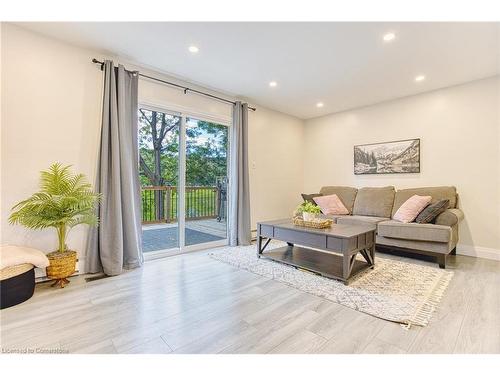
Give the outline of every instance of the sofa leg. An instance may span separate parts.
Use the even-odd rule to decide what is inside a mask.
[[[439,268],[444,269],[445,269],[446,265],[446,255],[444,254],[442,254],[437,256],[437,261],[439,265]]]
[[[450,255],[456,255],[456,246],[450,253]]]

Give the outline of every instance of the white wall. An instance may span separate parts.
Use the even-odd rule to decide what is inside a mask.
[[[76,170],[85,174],[93,181],[95,170],[98,143],[102,85],[102,74],[89,62],[90,52],[43,38],[12,25],[2,24],[2,65],[1,98],[2,102],[1,153],[1,198],[2,202],[1,221],[1,243],[24,244],[39,248],[46,252],[56,249],[56,236],[54,230],[31,231],[19,226],[10,226],[7,221],[10,209],[15,203],[27,197],[37,190],[40,170],[46,169],[52,163],[58,161],[65,164],[73,164]],[[78,250],[81,256],[84,248],[86,230],[83,226],[72,231],[68,243],[70,247]]]
[[[102,87],[102,72],[90,61],[92,57],[103,58],[101,53],[72,46],[31,32],[14,25],[3,23],[1,34],[2,48],[1,117],[1,189],[1,243],[23,244],[39,248],[48,253],[56,247],[55,233],[51,230],[31,231],[18,226],[10,226],[7,221],[10,207],[36,190],[40,171],[56,161],[73,165],[76,170],[85,174],[93,181],[95,175],[99,139]],[[289,215],[298,199],[291,199],[302,190],[302,172],[300,153],[303,122],[293,117],[259,107],[256,113],[250,113],[249,130],[249,157],[256,167],[250,171],[252,224],[259,220]],[[219,117],[228,118],[231,114],[231,106],[193,94],[184,95],[181,91],[152,82],[141,80],[139,87],[140,100],[151,104],[168,105],[195,110]],[[85,245],[87,229],[82,226],[74,229],[69,238],[68,245],[77,250],[82,258]],[[146,72],[170,80],[179,81],[158,73]],[[276,147],[275,142],[283,142]]]
[[[304,188],[308,193],[317,192],[322,185],[377,186],[393,185],[397,188],[446,185],[456,185],[459,195],[459,204],[465,213],[465,221],[460,228],[460,251],[470,253],[476,250],[488,252],[496,258],[500,253],[500,162],[499,77],[491,78],[367,107],[309,120],[305,123],[304,172]],[[410,138],[421,138],[421,173],[396,175],[353,175],[353,145]]]
[[[281,113],[260,108],[257,112],[249,112],[249,158],[252,228],[256,229],[256,222],[260,220],[269,220],[290,217],[296,207],[301,201],[300,193],[302,192],[303,180],[303,121]]]

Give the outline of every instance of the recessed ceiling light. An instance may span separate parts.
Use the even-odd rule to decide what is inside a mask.
[[[321,108],[325,105],[324,104],[323,102],[320,102],[316,103],[316,105],[317,108]]]
[[[423,75],[419,75],[415,77],[415,81],[418,82],[424,81],[426,77]]]
[[[269,86],[272,87],[276,87],[277,86],[277,82],[275,81],[271,81],[270,83],[269,81]]]
[[[196,53],[199,52],[199,48],[197,46],[191,45],[193,46],[189,46],[188,50],[192,53]]]
[[[394,33],[390,32],[388,33],[387,33],[383,36],[383,40],[386,42],[388,42],[394,40],[396,36]]]

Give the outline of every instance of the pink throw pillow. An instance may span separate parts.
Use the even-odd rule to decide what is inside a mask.
[[[348,215],[349,213],[348,209],[344,205],[337,195],[333,194],[334,195],[321,196],[313,198],[314,202],[320,207],[323,214],[330,215]]]
[[[415,220],[418,215],[424,208],[430,204],[432,197],[430,196],[424,196],[414,195],[403,203],[394,215],[393,219],[405,223],[409,223]]]

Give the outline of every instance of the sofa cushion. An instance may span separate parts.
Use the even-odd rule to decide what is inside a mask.
[[[438,187],[428,187],[405,189],[400,190],[396,191],[394,199],[394,204],[392,208],[392,213],[391,217],[393,217],[396,212],[402,204],[412,196],[415,195],[428,195],[432,197],[431,204],[435,203],[443,199],[449,199],[449,208],[456,208],[457,198],[456,188],[453,186],[440,186]]]
[[[341,215],[347,215],[350,213],[341,201],[336,194],[332,194],[334,195],[329,195],[317,197],[313,198],[314,202],[319,206],[324,214]]]
[[[391,212],[394,200],[395,190],[393,186],[389,186],[385,187],[367,187],[359,189],[354,203],[353,212],[354,215],[368,216],[387,217],[387,218],[391,217]]]
[[[353,216],[338,216],[336,222],[337,224],[356,225],[369,225],[375,228],[379,222],[387,221],[389,219],[387,218],[371,216],[351,215]]]
[[[447,254],[455,247],[456,243],[452,242],[444,242],[422,241],[416,241],[404,239],[400,239],[385,237],[378,235],[376,237],[376,242],[378,246],[386,246],[395,247],[412,250],[418,250],[435,253],[442,254]]]
[[[349,213],[352,213],[355,199],[356,198],[357,190],[356,188],[344,186],[325,186],[320,189],[320,194],[325,195],[331,195],[336,194],[342,202],[345,207],[349,210]]]
[[[404,223],[392,220],[385,221],[378,224],[378,235],[381,236],[391,238],[413,240],[420,241],[443,242],[449,242],[452,235],[452,229],[448,226],[432,224]]]

